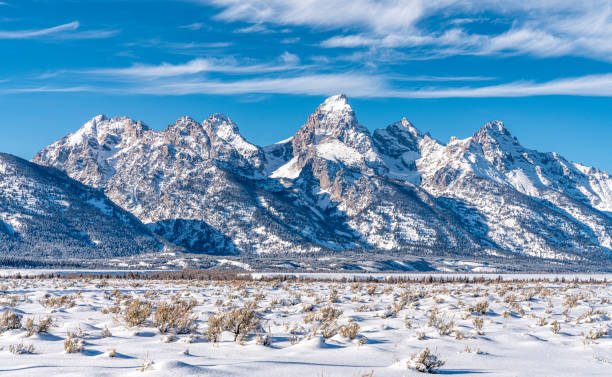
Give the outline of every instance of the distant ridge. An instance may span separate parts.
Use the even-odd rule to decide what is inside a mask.
[[[127,256],[160,251],[163,246],[139,220],[113,203],[100,191],[86,186],[70,178],[64,173],[58,170],[38,165],[11,155],[0,153],[0,255],[30,258],[37,258],[41,260],[74,258],[85,259]]]

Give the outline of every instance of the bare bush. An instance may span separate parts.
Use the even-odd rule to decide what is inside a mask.
[[[473,325],[479,335],[483,335],[484,333],[483,329],[484,323],[484,322],[483,318],[479,317],[476,317],[472,319],[472,321]]]
[[[482,315],[486,314],[487,311],[489,306],[489,304],[486,300],[477,303],[469,308],[470,311],[478,314]]]
[[[123,315],[123,319],[128,327],[132,327],[141,326],[145,324],[148,318],[151,314],[153,306],[150,302],[134,299],[125,309]]]
[[[355,322],[351,322],[347,325],[344,325],[339,328],[339,332],[343,337],[351,339],[355,339],[360,330],[360,326]]]
[[[224,330],[228,331],[234,334],[234,341],[243,341],[249,334],[252,331],[260,324],[259,314],[252,309],[246,308],[238,308],[225,313],[223,324]]]
[[[21,341],[21,343],[9,345],[9,352],[13,353],[14,354],[32,354],[36,351],[34,345],[30,344],[28,345],[24,345]]]
[[[588,340],[593,341],[598,339],[609,334],[609,330],[605,328],[601,327],[597,328],[594,328],[590,329],[588,333],[582,333],[583,337],[584,336],[585,340]]]
[[[83,351],[84,345],[84,340],[81,339],[75,336],[74,334],[68,333],[68,337],[64,340],[64,348],[65,352],[70,354],[75,353],[79,353]]]
[[[102,330],[101,333],[102,337],[112,337],[112,333],[111,332],[106,325]]]
[[[555,320],[551,322],[551,332],[555,334],[558,334],[561,328],[559,323]]]
[[[31,336],[36,333],[39,334],[44,333],[48,333],[50,329],[53,325],[53,321],[51,316],[48,316],[42,319],[36,324],[32,318],[27,318],[25,322],[24,327],[27,333],[27,336]]]
[[[234,341],[244,341],[248,335],[260,325],[260,315],[253,309],[249,307],[245,307],[243,308],[236,308],[210,316],[208,320],[207,337],[209,341],[214,342],[218,341],[222,332],[224,331],[228,331],[234,334]]]
[[[0,332],[3,330],[8,330],[17,329],[21,328],[21,322],[22,316],[14,312],[6,309],[0,319]]]
[[[439,368],[445,364],[445,361],[440,360],[438,356],[432,353],[429,348],[425,348],[419,352],[412,355],[410,359],[407,363],[407,368],[415,370],[422,373],[427,373],[434,374],[438,372]]]
[[[42,299],[40,301],[41,305],[45,307],[58,309],[59,308],[73,308],[76,304],[75,295],[65,295],[57,297],[49,296],[51,295],[47,295]]]
[[[206,333],[207,338],[209,342],[215,343],[219,341],[221,334],[223,330],[223,324],[224,320],[223,313],[218,314],[209,316],[208,321],[208,325]]]
[[[309,323],[315,321],[321,322],[322,323],[330,321],[333,321],[337,319],[342,315],[343,311],[339,309],[335,308],[331,306],[321,308],[320,310],[311,313],[304,317],[304,323]]]
[[[162,333],[167,333],[168,331],[172,331],[178,334],[187,334],[193,332],[197,329],[197,315],[192,312],[193,304],[182,300],[181,300],[174,303],[162,302],[157,305],[153,318],[153,325]]]

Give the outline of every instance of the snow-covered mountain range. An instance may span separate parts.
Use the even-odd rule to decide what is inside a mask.
[[[164,245],[136,218],[112,202],[100,191],[84,185],[70,178],[57,169],[41,166],[10,155],[0,153],[0,256],[5,257],[25,257],[38,258],[42,257],[58,259],[92,257],[100,258],[126,256],[161,250]]]
[[[492,253],[515,253],[554,259],[609,258],[612,253],[612,178],[608,173],[571,162],[554,153],[544,153],[524,148],[501,122],[489,122],[468,139],[453,139],[445,144],[418,130],[406,118],[372,133],[358,121],[344,94],[329,98],[315,110],[292,138],[264,147],[253,145],[242,137],[236,124],[225,115],[215,114],[201,123],[184,116],[161,132],[125,117],[111,118],[97,116],[77,130],[40,151],[33,159],[35,163],[60,169],[83,184],[102,190],[115,204],[134,215],[153,232],[190,252],[227,254],[360,250],[442,250],[460,253],[482,250]]]

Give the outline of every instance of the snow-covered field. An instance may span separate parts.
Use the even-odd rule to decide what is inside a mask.
[[[0,375],[21,376],[120,376],[129,375],[174,376],[400,376],[421,375],[415,368],[424,368],[411,356],[427,349],[445,363],[438,368],[441,374],[512,376],[610,376],[612,372],[612,323],[608,316],[611,309],[612,283],[542,283],[510,281],[483,283],[367,283],[276,281],[235,281],[225,282],[189,281],[26,279],[2,278],[0,284]]]

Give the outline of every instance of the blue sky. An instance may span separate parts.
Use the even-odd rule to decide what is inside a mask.
[[[516,1],[416,0],[204,0],[182,1],[114,0],[1,0],[0,11],[0,150],[27,158],[97,114],[127,115],[160,130],[184,114],[200,120],[215,112],[225,113],[237,122],[244,136],[260,146],[291,136],[326,96],[342,92],[348,95],[361,123],[373,130],[406,117],[420,129],[445,142],[452,136],[468,137],[488,120],[501,119],[524,146],[545,151],[556,151],[570,159],[612,172],[612,2],[594,0],[584,3],[560,0]]]

